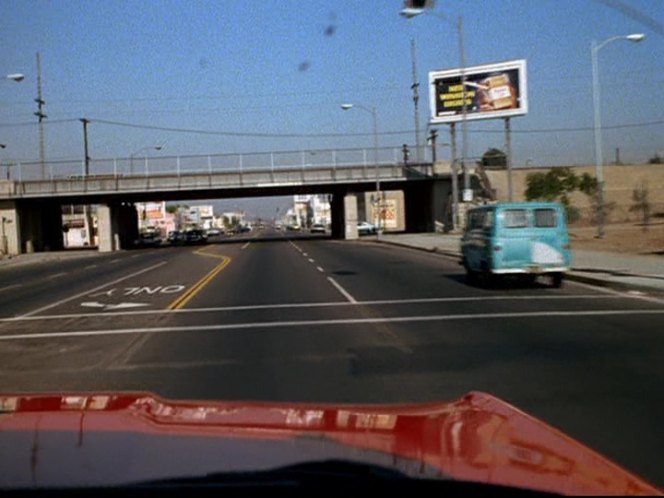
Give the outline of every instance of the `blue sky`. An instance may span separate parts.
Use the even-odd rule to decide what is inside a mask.
[[[82,118],[171,127],[271,134],[370,133],[371,117],[362,111],[342,112],[340,102],[355,102],[377,107],[379,131],[414,130],[411,85],[410,39],[417,43],[418,78],[421,84],[421,124],[426,127],[429,111],[427,75],[432,70],[458,67],[459,55],[455,26],[431,15],[408,20],[399,16],[402,0],[280,0],[242,1],[0,0],[0,73],[24,72],[27,80],[18,84],[4,80],[0,85],[0,143],[8,144],[0,160],[38,158],[37,126],[6,126],[15,123],[34,122],[36,87],[35,52],[41,52],[46,115],[46,160],[82,157],[81,123],[55,121]],[[640,44],[618,41],[600,51],[605,156],[612,158],[615,147],[620,147],[623,161],[639,162],[664,149],[664,39],[661,33],[596,0],[438,0],[435,11],[453,18],[463,15],[468,66],[524,58],[528,63],[530,114],[512,119],[514,164],[585,164],[593,162],[592,132],[535,133],[531,130],[592,127],[590,41],[642,31],[648,37]],[[214,136],[126,128],[93,122],[90,126],[91,157],[127,157],[137,149],[164,142],[163,155],[371,146],[371,135],[336,138],[305,137],[284,139]],[[503,147],[503,134],[482,132],[502,129],[501,121],[481,121],[470,124],[469,156],[479,156],[489,147]],[[622,0],[626,4],[659,22],[664,22],[663,0]],[[413,131],[403,135],[380,135],[381,146],[415,142]],[[660,121],[658,125],[612,130],[610,126]],[[442,141],[447,141],[445,127],[441,127]]]

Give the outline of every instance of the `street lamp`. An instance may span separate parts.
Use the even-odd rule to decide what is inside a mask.
[[[462,99],[462,118],[461,122],[462,130],[462,145],[461,164],[463,172],[463,178],[464,188],[463,197],[464,201],[468,201],[472,200],[472,192],[470,188],[470,178],[466,164],[466,158],[468,154],[467,108],[466,95],[466,80],[465,67],[466,67],[464,38],[463,29],[463,21],[462,16],[458,16],[456,24],[452,22],[448,17],[430,10],[434,3],[425,3],[423,7],[409,6],[400,11],[400,15],[407,19],[411,19],[422,14],[426,13],[431,15],[451,24],[454,24],[457,30],[459,47],[460,66],[462,90],[463,94]],[[453,166],[453,175],[456,176],[456,170]]]
[[[24,80],[25,76],[23,74],[19,73],[15,73],[7,75],[6,75],[5,79],[11,80],[16,82],[20,82]]]
[[[600,92],[598,62],[598,51],[611,42],[618,40],[626,40],[637,43],[641,41],[646,37],[642,33],[632,34],[612,37],[598,44],[594,39],[591,43],[591,59],[592,65],[593,87],[594,125],[595,153],[597,189],[597,214],[596,212],[598,226],[597,233],[597,238],[604,238],[604,191],[602,144],[601,129],[600,102]]]
[[[143,152],[147,152],[144,157],[146,162],[147,162],[147,153],[148,151],[153,150],[160,151],[163,147],[163,145],[157,145],[155,146],[150,146],[144,147],[136,151],[130,155],[130,174],[133,175],[134,171],[133,163],[134,157]]]
[[[375,106],[367,107],[360,104],[345,103],[340,106],[342,110],[346,111],[354,108],[355,107],[365,111],[372,115],[373,125],[373,142],[375,170],[376,177],[375,181],[376,185],[376,205],[378,209],[379,216],[378,219],[377,236],[380,238],[382,227],[381,228],[380,206],[381,192],[378,159],[378,142],[377,119],[377,115]]]

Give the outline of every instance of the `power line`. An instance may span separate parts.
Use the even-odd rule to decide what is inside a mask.
[[[177,128],[153,126],[154,125],[144,125],[105,120],[91,119],[91,123],[98,123],[117,126],[173,132],[216,135],[263,138],[331,138],[374,135],[371,133],[345,133],[313,134],[299,134],[295,133],[285,134],[261,133],[254,133],[230,131],[217,131]],[[542,133],[565,132],[592,131],[593,127],[576,127],[574,128],[555,128],[523,130],[512,130],[513,133]],[[664,120],[656,121],[624,124],[609,126],[603,126],[604,129],[616,129],[642,127],[664,124]],[[400,130],[398,131],[386,131],[378,133],[381,135],[400,135],[413,133],[413,130]],[[476,129],[471,131],[474,133],[504,133],[504,130],[500,130]]]
[[[14,127],[29,126],[33,126],[36,124],[33,120],[32,122],[5,123],[0,123],[0,127]],[[49,125],[65,123],[72,122],[78,122],[80,119],[72,118],[67,118],[69,119],[51,120],[42,122],[45,125]]]
[[[320,133],[316,134],[296,133],[261,133],[230,131],[206,130],[157,126],[98,119],[87,119],[91,123],[104,124],[112,126],[179,133],[256,138],[336,138],[370,136],[374,134],[366,132],[346,133]],[[549,128],[522,130],[512,129],[512,133],[526,134],[531,133],[555,133],[592,131],[593,127],[574,127],[570,128]],[[660,125],[664,124],[664,120],[603,126],[604,130],[634,128]],[[384,136],[413,134],[413,129],[378,132]],[[1,123],[0,127],[35,126],[36,122],[22,122],[20,123]],[[47,121],[44,123],[50,125],[62,123],[80,122],[80,119],[71,118],[58,120]],[[469,133],[498,133],[503,134],[505,130],[479,129],[470,129]]]

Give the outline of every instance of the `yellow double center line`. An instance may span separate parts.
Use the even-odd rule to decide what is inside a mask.
[[[176,310],[183,307],[195,296],[200,292],[202,288],[206,285],[231,262],[231,258],[226,256],[205,253],[203,249],[198,249],[194,254],[221,259],[221,262],[195,284],[186,292],[171,303],[167,308],[170,310]]]

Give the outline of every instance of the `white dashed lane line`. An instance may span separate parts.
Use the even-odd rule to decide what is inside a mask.
[[[357,304],[357,300],[332,277],[328,276],[327,279],[344,298],[349,302],[353,304]],[[316,263],[314,259],[309,257],[308,253],[303,251],[301,248],[291,241],[289,241],[292,246],[304,257],[311,263],[314,264]],[[321,273],[325,273],[324,268],[320,266],[316,266],[317,271]]]

